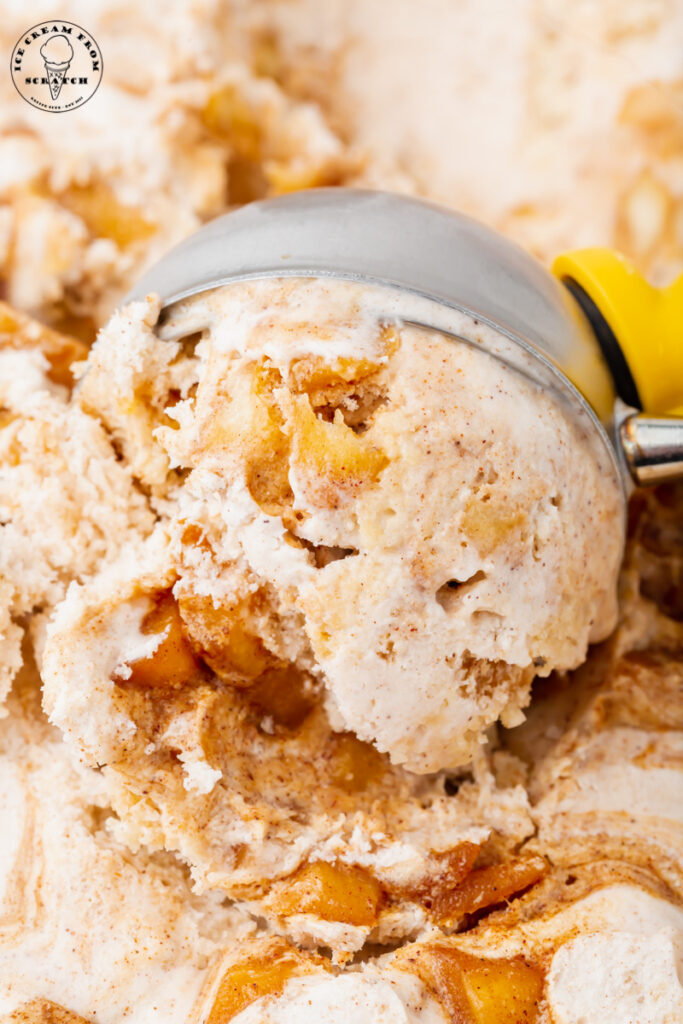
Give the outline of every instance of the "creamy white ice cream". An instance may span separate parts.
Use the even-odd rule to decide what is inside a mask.
[[[40,715],[36,682],[25,669],[19,684],[21,699],[11,698],[11,716],[0,724],[0,812],[3,824],[0,846],[0,1018],[34,998],[48,999],[99,1024],[144,1024],[158,1015],[173,1024],[188,1024],[210,985],[213,971],[232,944],[242,942],[253,930],[253,923],[214,897],[195,897],[184,870],[169,858],[140,850],[134,853],[115,840],[107,826],[111,816],[101,773],[75,767],[58,735]]]
[[[445,1024],[447,1018],[436,1000],[432,998],[416,978],[394,972],[387,979],[378,972],[370,970],[361,973],[332,977],[321,974],[310,978],[294,979],[286,984],[282,993],[277,999],[262,998],[234,1017],[234,1024],[346,1024],[351,1019],[357,1024]]]
[[[111,378],[123,380],[130,366],[158,367],[160,343],[149,329],[149,315],[133,307],[112,322],[95,347],[80,399],[117,433],[131,460],[163,462],[191,475],[172,496],[177,505],[178,595],[211,594],[215,605],[224,600],[226,573],[271,588],[282,608],[297,609],[334,721],[416,771],[427,772],[468,761],[492,721],[518,722],[534,673],[574,667],[584,658],[588,643],[604,638],[616,622],[615,582],[622,544],[620,494],[606,467],[556,399],[483,351],[483,341],[496,345],[495,333],[453,312],[453,328],[473,342],[459,345],[438,334],[401,324],[411,300],[346,282],[289,280],[235,285],[189,303],[176,316],[190,334],[198,325],[208,330],[186,365],[186,391],[167,413],[174,426],[149,430],[143,444],[140,424],[149,411],[124,415]],[[180,536],[190,521],[209,531],[223,551],[199,562]]]
[[[120,464],[101,425],[69,403],[66,387],[56,382],[52,366],[40,346],[60,356],[59,337],[46,334],[39,324],[12,320],[12,330],[0,338],[0,705],[21,662],[20,647],[27,614],[34,612],[48,613],[75,577],[86,578],[102,562],[119,554],[123,546],[138,544],[151,529],[154,519],[143,497],[136,490],[130,472]],[[66,352],[68,339],[63,339]]]
[[[614,1024],[629,1024],[636,1019],[641,1024],[676,1024],[683,1015],[683,989],[679,974],[683,961],[681,950],[683,931],[673,932],[665,929],[646,940],[639,934],[626,933],[610,936],[579,937],[567,943],[554,957],[549,980],[549,999],[559,1024],[579,1024],[596,1019],[608,1020]]]
[[[11,698],[0,730],[3,826],[0,838],[0,1016],[28,1000],[49,998],[95,1024],[205,1019],[226,943],[242,933],[216,891],[250,876],[265,881],[266,891],[242,897],[258,915],[291,886],[274,878],[309,857],[375,871],[385,886],[439,879],[434,855],[465,839],[483,843],[484,859],[509,859],[532,833],[527,787],[536,803],[537,847],[557,863],[586,863],[606,855],[656,872],[661,897],[618,884],[566,908],[567,893],[512,900],[522,927],[488,923],[451,942],[485,956],[516,957],[531,949],[545,961],[542,1022],[577,1024],[583,1018],[658,1024],[680,1017],[680,916],[662,897],[682,888],[672,668],[631,664],[611,698],[630,718],[604,730],[615,707],[600,704],[580,725],[553,719],[548,761],[523,764],[500,751],[497,783],[478,757],[475,781],[412,777],[345,733],[335,734],[319,705],[302,737],[240,697],[229,698],[240,728],[212,747],[215,726],[223,721],[205,694],[191,714],[178,698],[169,722],[159,702],[147,720],[121,682],[130,663],[162,648],[163,640],[144,631],[139,582],[184,588],[185,612],[208,656],[229,677],[207,605],[246,600],[248,623],[272,655],[305,663],[337,726],[357,722],[402,760],[466,756],[449,731],[441,750],[423,750],[406,729],[410,703],[399,701],[397,728],[361,687],[368,661],[385,695],[393,694],[390,666],[372,659],[382,628],[355,595],[367,586],[375,601],[392,583],[388,545],[411,530],[419,540],[422,510],[405,477],[406,511],[357,555],[325,539],[361,536],[356,507],[372,511],[366,490],[353,502],[349,520],[310,501],[316,475],[291,467],[291,492],[307,504],[307,523],[287,522],[277,510],[264,511],[247,488],[227,488],[210,461],[242,471],[248,448],[233,462],[206,451],[188,480],[182,445],[198,419],[200,347],[196,357],[153,338],[154,310],[111,323],[82,389],[82,404],[69,404],[37,345],[0,355],[0,697],[27,655],[26,627],[41,649],[47,621],[74,580],[49,641],[46,703],[64,730],[66,743]],[[612,241],[661,279],[681,266],[680,13],[666,0],[572,5],[557,0],[503,7],[486,20],[477,3],[169,1],[163,10],[104,0],[66,0],[59,13],[91,31],[104,51],[105,76],[96,98],[72,115],[49,117],[25,104],[6,75],[0,82],[0,276],[3,296],[90,339],[142,268],[206,219],[245,199],[315,184],[363,182],[372,186],[416,190],[468,210],[549,258],[562,248]],[[504,672],[520,670],[510,693],[458,695],[458,708],[479,716],[474,732],[500,714],[513,724],[525,699],[530,658],[538,639],[526,635],[513,650],[511,635],[547,615],[548,580],[564,581],[570,596],[544,643],[549,663],[570,664],[611,619],[610,599],[589,627],[591,600],[598,611],[595,544],[569,568],[562,560],[577,540],[567,530],[532,593],[510,583],[514,542],[472,560],[487,578],[433,602],[444,561],[425,566],[428,589],[418,593],[403,560],[398,575],[404,620],[406,609],[442,636],[457,625],[476,633],[480,657],[503,650]],[[338,976],[288,982],[283,996],[262,1000],[241,1016],[269,1014],[275,1021],[308,1016],[311,998],[320,1021],[359,1018],[443,1024],[422,982],[385,962]],[[680,602],[676,502],[668,492],[668,528],[651,515],[639,556],[629,564],[621,613],[637,619],[643,601],[632,596],[641,587],[673,615]],[[375,928],[324,920],[313,913],[274,919],[303,943],[330,942],[340,958],[370,937],[395,943],[423,928],[427,909],[413,900],[382,910]],[[338,658],[323,649],[327,620],[346,608],[353,566],[375,565],[355,593],[350,615],[362,623]],[[655,629],[629,632],[628,648],[676,648],[681,628],[661,614]],[[334,324],[341,357],[380,352],[373,333]],[[564,510],[526,509],[551,539],[591,474],[568,487]],[[7,54],[26,28],[26,3],[5,2],[0,39]],[[253,347],[289,367],[292,348],[261,320]],[[387,652],[422,669],[445,651],[411,644]],[[264,579],[277,588],[277,615],[247,598]],[[282,597],[306,595],[306,622],[288,613],[278,626]],[[228,351],[261,312],[257,301],[243,325],[232,307]],[[101,773],[73,768],[69,746],[97,764],[114,759]],[[326,353],[333,342],[308,332],[302,355]],[[250,26],[260,21],[266,32],[239,37],[227,9]],[[431,717],[422,696],[436,699],[445,682],[415,699],[416,719]],[[546,467],[545,434],[533,435],[533,458]],[[48,0],[33,0],[32,21],[55,14]],[[114,584],[110,570],[87,581],[124,548]],[[192,894],[178,849],[205,895]],[[138,543],[161,518],[161,541]],[[211,420],[210,372],[202,383]],[[391,483],[385,466],[373,488]],[[416,380],[405,409],[414,415]]]

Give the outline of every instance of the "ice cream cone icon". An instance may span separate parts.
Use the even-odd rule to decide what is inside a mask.
[[[50,92],[53,102],[58,98],[67,72],[73,56],[73,50],[68,40],[62,35],[50,37],[41,47],[40,52],[45,64]]]

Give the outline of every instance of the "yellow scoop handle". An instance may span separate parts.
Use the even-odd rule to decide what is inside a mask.
[[[554,262],[552,269],[555,275],[566,282],[574,282],[592,300],[609,327],[629,369],[644,411],[654,415],[683,416],[683,273],[665,289],[651,286],[626,258],[606,248],[588,248],[561,254]]]

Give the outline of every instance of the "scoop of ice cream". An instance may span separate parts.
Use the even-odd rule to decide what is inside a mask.
[[[480,342],[499,337],[462,314],[455,326],[472,344],[456,344],[441,334],[402,323],[402,306],[383,292],[344,282],[288,280],[235,285],[186,304],[177,315],[189,333],[204,328],[202,340],[190,354],[186,392],[164,414],[163,382],[154,377],[158,347],[141,308],[124,311],[103,334],[93,354],[81,397],[116,432],[129,459],[151,463],[159,456],[183,473],[183,484],[173,491],[177,593],[189,635],[215,670],[227,677],[245,672],[226,648],[224,634],[237,617],[254,644],[274,649],[266,632],[285,610],[297,612],[334,725],[351,730],[419,773],[470,760],[486,728],[499,717],[508,725],[519,721],[534,673],[575,667],[585,656],[588,643],[605,637],[615,623],[615,583],[622,545],[620,496],[615,481],[557,399],[485,352]],[[128,411],[116,378],[130,380],[133,365],[139,394],[153,394],[157,407]],[[271,626],[252,614],[247,592],[258,590],[270,611]],[[150,379],[144,372],[144,347],[149,349]],[[209,597],[214,611],[210,615],[199,599]]]
[[[370,935],[378,943],[414,934],[428,923],[453,924],[471,912],[528,886],[544,874],[545,864],[539,857],[505,860],[532,831],[523,788],[505,779],[499,786],[484,764],[473,782],[463,779],[456,795],[446,794],[442,776],[413,776],[352,735],[333,731],[321,702],[320,687],[311,671],[292,666],[295,659],[312,667],[296,617],[270,618],[257,592],[247,610],[258,615],[269,637],[270,653],[238,626],[225,657],[239,658],[246,671],[252,658],[261,674],[238,683],[212,673],[190,648],[177,603],[169,592],[175,575],[162,529],[141,549],[124,551],[120,562],[83,587],[73,585],[47,628],[41,659],[44,706],[67,740],[88,763],[103,765],[111,802],[118,814],[117,833],[135,848],[142,844],[178,851],[191,866],[196,889],[221,889],[299,941],[332,947],[337,957],[358,950]],[[457,881],[470,878],[465,890],[452,894]],[[208,613],[210,601],[198,607]]]
[[[51,37],[41,46],[40,51],[41,55],[46,63],[57,67],[69,64],[73,57],[73,49],[70,43],[66,37],[62,35],[56,35]]]

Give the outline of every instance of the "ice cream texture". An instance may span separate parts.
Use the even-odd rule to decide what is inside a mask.
[[[655,1024],[675,1024],[683,1006],[683,990],[678,974],[683,926],[683,914],[655,892],[633,881],[601,885],[573,900],[565,888],[565,905],[541,907],[539,913],[522,922],[481,927],[465,935],[447,937],[435,934],[336,974],[323,962],[286,963],[286,951],[263,943],[244,950],[241,960],[229,965],[217,989],[210,1024],[227,1018],[235,1024],[342,1024],[351,1012],[357,1024],[443,1024],[455,1020],[464,1024],[518,1024],[583,1024],[594,1019],[596,1007],[609,1024],[631,1024],[635,1020]],[[238,982],[248,978],[252,984],[238,988]]]
[[[659,284],[681,271],[681,44],[682,12],[672,0],[500,5],[491,20],[474,1],[410,0],[168,1],[161,20],[151,6],[69,0],[59,14],[87,28],[102,45],[106,68],[96,99],[68,116],[52,117],[22,101],[7,74],[0,84],[0,290],[0,370],[0,765],[3,813],[0,843],[0,1017],[9,1024],[145,1024],[158,1016],[179,1024],[305,1019],[389,1022],[490,1024],[584,1024],[584,1020],[678,1022],[683,845],[680,817],[682,493],[671,486],[632,498],[617,630],[578,671],[536,680],[525,723],[484,729],[471,766],[427,775],[410,772],[344,727],[362,703],[337,683],[344,668],[321,650],[327,619],[341,615],[359,565],[386,565],[397,536],[421,543],[427,530],[410,463],[404,489],[414,521],[359,535],[393,482],[404,451],[427,453],[420,430],[392,447],[390,406],[378,386],[353,410],[346,386],[394,380],[413,426],[424,384],[405,381],[404,353],[424,345],[381,309],[396,337],[376,338],[376,308],[365,318],[367,376],[356,376],[358,325],[350,322],[338,359],[321,359],[350,317],[331,318],[329,337],[309,336],[295,371],[277,322],[270,331],[278,366],[252,329],[253,366],[270,365],[252,389],[244,349],[229,358],[215,347],[215,330],[177,346],[158,339],[156,305],[112,319],[75,394],[71,389],[90,342],[146,266],[207,219],[254,198],[322,184],[356,184],[421,194],[476,216],[548,261],[560,250],[598,243],[620,248]],[[511,554],[522,530],[483,558],[488,578],[443,589],[442,622],[469,626],[483,587],[517,576]],[[416,592],[402,542],[397,544],[398,612],[427,609],[444,545],[422,572],[430,589]],[[524,700],[526,670],[506,651],[502,672],[471,699],[495,719],[494,688],[510,684],[510,708]],[[403,756],[423,757],[411,738],[374,713],[366,728]],[[500,628],[542,619],[543,592],[514,588],[519,601]],[[27,28],[26,3],[7,0],[0,31],[7,54]],[[296,501],[262,491],[258,469],[265,449],[287,480]],[[574,566],[579,598],[596,593],[590,570],[606,553],[593,544]],[[457,415],[472,420],[461,468],[467,485],[483,389]],[[208,450],[192,454],[189,433],[215,420]],[[501,646],[485,616],[477,618],[481,642]],[[349,453],[354,459],[354,487],[337,486]],[[382,625],[366,615],[361,624],[370,649]],[[487,358],[475,350],[467,364],[479,384]],[[48,0],[34,0],[34,21],[55,16]],[[216,402],[222,380],[239,386],[230,403]],[[585,642],[577,634],[563,649],[567,663]],[[542,435],[527,453],[546,465]],[[421,348],[420,365],[431,382],[435,364]],[[511,390],[519,402],[523,420],[534,397]],[[324,538],[358,536],[352,551]],[[347,505],[322,506],[335,487]],[[230,314],[227,349],[235,348],[236,319]]]
[[[187,375],[179,397],[150,427],[150,407],[122,416],[112,376],[123,382],[136,360],[139,386],[151,390],[162,344],[144,322],[145,307],[133,307],[113,319],[94,348],[79,400],[116,434],[142,474],[188,473],[172,494],[172,543],[176,593],[189,637],[220,676],[257,674],[272,642],[267,631],[284,630],[294,652],[295,633],[283,623],[294,616],[302,653],[290,656],[294,668],[314,672],[334,726],[350,730],[414,772],[430,772],[467,763],[493,721],[519,722],[533,675],[574,667],[584,659],[588,643],[607,636],[615,624],[617,572],[622,546],[620,493],[560,401],[507,368],[475,344],[489,330],[462,317],[461,332],[473,338],[472,346],[402,323],[401,297],[347,281],[280,280],[234,285],[189,302],[174,315],[191,333],[197,324],[208,325],[191,355],[180,355],[172,370]],[[259,657],[243,666],[221,636],[238,624]],[[262,595],[256,617],[248,593]]]
[[[45,710],[81,758],[104,769],[125,840],[180,852],[201,889],[216,887],[306,944],[329,944],[341,958],[370,942],[415,935],[429,923],[451,928],[475,909],[536,883],[547,868],[542,855],[517,858],[514,850],[533,831],[522,789],[481,770],[481,745],[496,718],[515,725],[535,672],[573,666],[614,624],[616,571],[621,552],[619,490],[606,486],[600,461],[560,402],[479,348],[484,329],[463,317],[459,332],[472,332],[472,345],[408,325],[382,290],[346,282],[291,279],[238,284],[189,302],[174,312],[172,331],[184,324],[187,341],[165,341],[156,300],[124,307],[106,326],[82,368],[75,404],[113,437],[123,462],[152,497],[160,521],[139,543],[128,543],[89,580],[72,586],[46,627],[40,656]],[[441,771],[476,761],[476,785],[465,783],[449,798]],[[597,533],[603,560],[587,558]],[[457,880],[470,887],[452,899],[448,893]]]

